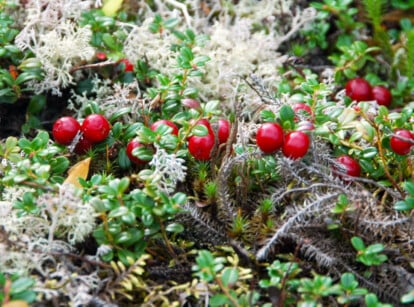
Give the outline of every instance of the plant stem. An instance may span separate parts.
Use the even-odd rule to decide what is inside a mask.
[[[224,286],[220,278],[216,276],[215,279],[216,283],[218,284],[220,288],[226,296],[227,297],[228,297],[231,302],[233,306],[237,307],[241,307],[241,306],[238,302],[230,293],[227,287]]]

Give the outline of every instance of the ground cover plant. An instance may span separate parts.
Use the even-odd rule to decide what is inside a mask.
[[[414,1],[335,0],[313,1],[277,0],[203,0],[105,1],[79,0],[0,0],[0,305],[9,306],[407,306],[414,303],[414,180],[413,157],[414,133],[414,35]]]

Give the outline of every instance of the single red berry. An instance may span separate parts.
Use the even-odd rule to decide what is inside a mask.
[[[305,133],[301,131],[293,131],[288,133],[285,137],[285,139],[282,147],[282,151],[285,156],[293,159],[297,159],[305,156],[308,150],[310,145],[310,141],[309,136]]]
[[[96,58],[101,61],[105,61],[107,58],[107,56],[105,52],[97,52],[96,54]]]
[[[149,162],[144,160],[138,158],[138,157],[133,155],[133,153],[132,153],[135,148],[138,148],[143,146],[145,146],[138,141],[139,140],[133,139],[127,144],[126,151],[126,153],[131,162],[132,162],[139,165],[147,164]]]
[[[307,112],[307,116],[312,116],[312,111],[310,106],[304,103],[295,103],[292,107],[293,111],[296,113],[302,112],[303,113]]]
[[[126,72],[133,72],[134,70],[134,66],[129,60],[124,58],[124,59],[119,60],[118,63],[119,64],[123,64],[124,66],[124,67],[123,71]]]
[[[281,126],[275,123],[269,123],[265,123],[260,126],[257,131],[256,138],[256,143],[260,150],[266,154],[270,154],[273,153],[282,147],[284,140],[284,135],[283,130]]]
[[[403,129],[396,129],[394,132],[395,136],[390,137],[390,146],[393,152],[400,155],[407,155],[411,150],[412,145],[413,147],[413,143],[402,139],[404,138],[413,141],[414,141],[414,136],[409,130]]]
[[[335,160],[339,163],[338,164],[342,165],[344,169],[344,173],[350,176],[357,177],[359,177],[361,172],[361,168],[359,164],[356,160],[351,157],[347,155],[342,155]],[[335,169],[335,171],[337,171],[338,172],[339,171]]]
[[[372,100],[371,86],[368,81],[362,78],[356,78],[349,80],[346,84],[345,89],[346,95],[351,98],[351,99],[359,102],[362,101],[367,101]]]
[[[102,141],[106,139],[109,134],[111,128],[109,123],[107,119],[103,115],[97,114],[91,114],[86,117],[83,122],[81,128],[84,138],[88,139],[92,143],[97,143]]]
[[[69,145],[73,140],[80,129],[81,127],[78,121],[74,118],[69,116],[58,118],[55,122],[52,129],[52,134],[54,139],[56,143],[63,145]]]
[[[230,134],[230,123],[228,120],[224,119],[219,119],[218,124],[218,140],[219,144],[223,144],[227,142],[228,139]]]
[[[378,104],[381,105],[388,107],[391,105],[392,100],[392,96],[390,92],[386,87],[382,86],[374,86],[372,89],[372,99],[377,101]]]
[[[213,147],[214,147],[215,141],[214,135],[209,133],[210,134],[208,134],[204,136],[197,136],[193,135],[188,138],[188,149],[190,154],[196,159],[201,161],[205,161],[210,160]]]
[[[153,123],[150,127],[150,128],[152,131],[156,131],[159,126],[162,125],[166,125],[172,128],[171,134],[178,136],[178,131],[179,131],[177,126],[172,122],[168,120],[162,119]]]
[[[87,139],[83,137],[82,136],[76,144],[74,150],[75,153],[80,155],[84,154],[90,150],[93,146],[93,144]]]

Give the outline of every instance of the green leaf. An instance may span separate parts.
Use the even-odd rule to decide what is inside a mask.
[[[217,294],[213,296],[212,296],[209,301],[209,305],[213,307],[218,306],[225,306],[225,305],[230,303],[229,300],[226,295],[222,294]]]
[[[112,210],[111,211],[108,216],[108,218],[113,218],[122,216],[128,213],[129,211],[129,209],[128,208],[124,206],[120,206]]]
[[[185,204],[187,201],[187,195],[185,193],[179,192],[175,194],[174,193],[173,199],[174,203],[181,205]]]
[[[404,184],[404,189],[412,196],[414,196],[414,182],[410,181],[405,181]]]
[[[358,285],[358,283],[355,278],[355,276],[351,273],[346,273],[341,276],[341,285],[343,289],[348,291],[351,290],[355,289]]]
[[[167,19],[167,20],[163,22],[163,26],[167,29],[171,29],[176,27],[179,23],[181,21],[177,18],[171,18]]]
[[[280,118],[282,122],[288,121],[289,122],[293,122],[295,115],[294,111],[293,110],[289,105],[283,105],[280,110]]]
[[[406,304],[410,303],[414,303],[414,290],[410,291],[410,292],[406,294],[401,297],[401,303]]]
[[[221,278],[224,286],[228,287],[232,287],[237,281],[239,277],[239,274],[237,268],[225,268],[222,273],[222,274]]]
[[[33,95],[31,99],[27,109],[27,112],[31,114],[36,114],[43,110],[46,104],[46,97],[43,95]]]
[[[35,283],[35,282],[33,279],[24,277],[21,277],[12,283],[11,289],[10,292],[11,295],[15,295],[16,294],[27,290],[32,287]]]
[[[19,75],[14,82],[17,84],[21,84],[30,80],[37,79],[38,79],[41,77],[37,74],[35,74],[31,72],[24,72],[20,74]]]
[[[113,50],[117,49],[116,48],[116,43],[114,38],[111,34],[107,33],[105,33],[102,35],[102,39],[106,46]]]
[[[351,238],[351,242],[353,246],[357,251],[361,251],[365,250],[365,246],[364,243],[361,238],[355,236]]]
[[[376,254],[382,252],[384,250],[384,246],[383,245],[378,243],[379,244],[373,244],[367,247],[366,252],[366,254]]]
[[[394,208],[395,210],[399,211],[403,211],[410,210],[414,209],[414,207],[412,207],[404,201],[399,201],[395,203]]]
[[[192,128],[191,133],[192,135],[200,137],[207,136],[209,132],[207,127],[203,125],[197,125]]]
[[[166,230],[167,232],[176,233],[180,233],[184,231],[184,229],[183,225],[182,225],[178,223],[172,223],[168,225],[167,224]]]

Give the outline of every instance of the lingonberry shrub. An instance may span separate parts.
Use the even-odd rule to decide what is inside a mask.
[[[345,89],[346,95],[352,99],[358,102],[363,101],[368,101],[372,99],[372,88],[369,82],[366,80],[362,78],[356,78],[349,80],[346,84]]]
[[[282,147],[284,140],[284,133],[282,127],[276,123],[265,123],[260,126],[257,131],[256,136],[256,143],[262,152],[266,154],[270,154],[275,152]]]
[[[84,138],[85,138],[92,143],[97,143],[102,141],[106,139],[109,134],[111,128],[109,123],[105,116],[98,114],[91,114],[86,117],[82,123],[81,128],[82,133]]]
[[[310,141],[309,136],[305,133],[301,131],[290,131],[286,136],[282,147],[282,151],[285,156],[293,159],[297,159],[301,158],[307,154],[310,145]]]
[[[53,126],[52,129],[52,134],[54,139],[56,143],[63,145],[67,145],[71,144],[71,143],[79,131],[81,127],[81,126],[78,121],[74,118],[70,116],[66,116],[60,118],[55,121]]]

